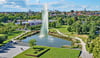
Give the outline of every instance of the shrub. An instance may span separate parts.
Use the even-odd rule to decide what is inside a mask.
[[[30,41],[29,39],[29,44],[31,48],[33,46],[36,45],[36,40],[35,39],[31,39]]]
[[[7,35],[3,34],[0,34],[0,43],[4,43],[2,42],[5,41],[7,39]]]
[[[9,40],[7,40],[2,43],[5,44],[11,41]]]

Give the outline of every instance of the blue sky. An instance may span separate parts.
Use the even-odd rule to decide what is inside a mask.
[[[56,10],[65,11],[76,10],[74,11],[84,10],[85,7],[87,10],[94,10],[92,11],[96,10],[100,10],[100,0],[0,0],[0,12],[10,12],[8,11],[12,12],[16,12],[25,11],[25,12],[29,10],[30,9],[35,11],[39,11],[42,10],[44,2],[45,3],[49,4],[48,5],[49,10]]]

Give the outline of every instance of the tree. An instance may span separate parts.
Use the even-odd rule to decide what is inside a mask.
[[[56,21],[54,22],[52,22],[52,27],[54,27],[55,29],[56,25]]]
[[[71,18],[68,18],[67,21],[67,25],[72,25],[72,21]]]
[[[75,12],[73,11],[75,10],[71,10],[71,13]]]
[[[76,22],[72,24],[72,31],[78,33],[76,34],[80,34],[82,30],[81,23],[82,25],[81,21],[76,21]]]
[[[93,49],[93,52],[94,58],[100,58],[100,37],[97,37],[97,38],[93,40],[93,45],[94,45],[92,49]]]
[[[30,41],[29,39],[29,44],[31,48],[33,46],[36,45],[36,40],[35,39],[31,39]]]
[[[88,30],[87,25],[88,25],[86,21],[81,21],[83,22],[82,25],[82,32],[83,34],[88,32]]]
[[[93,39],[95,38],[96,26],[95,22],[92,21],[90,24],[90,27],[89,36],[92,40]]]
[[[69,32],[72,32],[72,27],[70,26],[68,26],[67,29]]]
[[[4,34],[0,34],[0,43],[1,43],[7,39],[7,36]]]

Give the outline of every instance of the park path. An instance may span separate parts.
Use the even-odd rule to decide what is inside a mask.
[[[12,58],[25,50],[29,49],[29,47],[25,46],[21,46],[15,45],[11,47],[6,49],[1,52],[0,53],[0,58]],[[21,49],[22,47],[23,49],[24,50]]]
[[[74,38],[80,41],[82,43],[80,43],[82,46],[82,52],[80,56],[80,57],[85,58],[93,58],[93,56],[94,55],[90,54],[89,53],[86,49],[86,43],[81,39],[77,37],[73,37],[71,36],[69,37]],[[59,34],[63,36],[67,37],[69,36],[62,33],[57,29],[56,30]]]
[[[11,40],[13,41],[18,38],[27,33],[28,32],[30,32],[30,30],[26,30],[25,32],[12,39]]]
[[[25,50],[29,49],[29,46],[21,45],[15,45],[17,44],[12,45],[14,44],[9,42],[9,44],[7,44],[7,45],[2,47],[2,51],[0,51],[0,58],[12,58]],[[27,33],[27,32],[31,32],[26,30],[25,32],[16,37],[10,40],[14,41],[12,42],[17,42],[17,40],[14,40],[17,38]],[[23,48],[23,50],[20,49]],[[22,42],[22,44],[23,44],[23,43]]]

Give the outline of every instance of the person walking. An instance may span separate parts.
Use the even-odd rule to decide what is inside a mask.
[[[23,51],[25,49],[21,48],[19,48]]]

